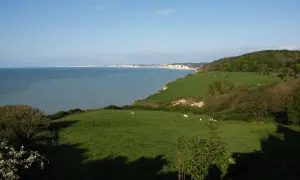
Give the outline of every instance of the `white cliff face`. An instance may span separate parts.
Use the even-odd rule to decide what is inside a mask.
[[[204,106],[204,102],[200,101],[201,102],[195,102],[190,105],[193,107],[203,107]]]
[[[194,102],[190,102],[185,99],[178,99],[180,100],[176,100],[172,102],[171,103],[172,106],[185,105],[191,106],[192,107],[196,107],[200,108],[204,106],[204,102],[202,101]]]
[[[169,64],[165,65],[112,65],[107,67],[116,67],[131,68],[159,68],[174,69],[192,70],[194,68],[189,68],[188,66],[182,65],[172,65]]]

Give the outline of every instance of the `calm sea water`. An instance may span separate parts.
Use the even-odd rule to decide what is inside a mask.
[[[114,68],[21,68],[19,69],[0,69],[0,105],[17,104],[27,104],[40,109],[48,114],[61,110],[67,110],[73,108],[80,108],[84,109],[95,108],[101,108],[107,105],[115,104],[116,105],[124,105],[133,103],[135,100],[145,98],[160,89],[168,82],[191,73],[193,71],[182,70],[160,69],[136,69]]]

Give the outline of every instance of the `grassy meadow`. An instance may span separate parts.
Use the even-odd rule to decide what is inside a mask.
[[[178,138],[192,139],[196,137],[208,137],[209,133],[208,121],[210,117],[204,114],[198,114],[188,113],[189,118],[177,117],[178,112],[135,110],[136,115],[131,114],[132,110],[101,109],[73,114],[52,122],[53,127],[55,127],[56,137],[55,145],[45,151],[51,161],[49,171],[50,179],[153,179],[175,179],[177,170],[177,153],[179,148],[182,160],[186,159],[186,148],[181,148],[177,142]],[[300,148],[299,143],[300,135],[298,127],[284,126],[271,121],[263,122],[259,120],[251,122],[233,121],[229,120],[225,121],[217,120],[218,128],[222,141],[226,144],[227,152],[231,154],[235,162],[227,170],[228,179],[259,179],[266,176],[262,179],[282,179],[284,174],[289,174],[289,178],[299,177],[300,173],[296,168]],[[281,80],[256,73],[238,72],[205,72],[186,76],[168,84],[168,89],[138,102],[167,101],[180,97],[207,97],[209,85],[217,81],[226,79],[236,86],[250,89],[274,83]]]
[[[176,171],[177,138],[183,136],[186,138],[190,138],[198,136],[203,137],[208,136],[208,116],[188,114],[189,118],[182,118],[174,116],[175,113],[158,111],[135,111],[138,115],[131,115],[131,111],[125,110],[99,110],[72,115],[53,122],[53,125],[58,128],[58,146],[53,146],[48,155],[51,159],[52,179],[102,179],[98,177],[117,179],[121,177],[131,179],[167,179],[170,175],[174,180],[174,174],[167,174]],[[261,139],[265,139],[276,131],[276,124],[271,124],[231,122],[218,122],[220,131],[222,138],[226,144],[229,152],[235,152],[244,153],[251,152],[256,149],[260,151],[261,145]],[[157,174],[162,174],[158,178]]]
[[[180,78],[175,81],[171,82],[167,84],[168,88],[165,90],[158,93],[152,95],[147,98],[147,100],[167,101],[175,99],[179,97],[199,97],[203,98],[207,96],[208,89],[209,85],[217,81],[223,80],[227,80],[234,84],[235,86],[239,86],[247,88],[252,88],[257,87],[258,84],[262,85],[266,85],[271,84],[278,81],[280,79],[276,78],[267,76],[256,73],[246,72],[207,72],[203,73],[198,73],[191,75],[189,75],[184,78]]]

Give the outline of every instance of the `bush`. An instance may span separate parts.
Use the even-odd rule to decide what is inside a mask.
[[[45,117],[40,110],[36,109],[26,105],[17,105],[13,106],[6,106],[5,108],[5,112],[2,117],[1,120],[1,129],[2,131],[1,136],[10,139],[19,140],[25,142],[31,141],[31,140],[36,134],[46,130],[49,127],[50,123],[46,117],[45,119]]]
[[[109,109],[116,110],[120,110],[123,108],[115,105],[110,105],[103,108],[104,109]]]
[[[216,166],[221,172],[219,179],[224,176],[225,176],[227,168],[231,160],[230,156],[226,151],[226,144],[222,141],[220,136],[218,132],[217,126],[214,122],[209,124],[210,132],[209,137],[205,139],[203,138],[197,138],[187,141],[180,139],[178,141],[181,147],[183,142],[183,144],[187,145],[188,154],[188,158],[185,163],[186,167],[187,174],[190,175],[192,180],[201,180],[205,179],[208,175],[210,168]]]
[[[17,149],[11,145],[10,146],[6,140],[0,140],[0,179],[7,180],[13,180],[20,179],[23,173],[24,173],[31,168],[35,166],[37,166],[41,169],[43,169],[45,160],[46,159],[42,156],[36,151],[26,150],[23,145],[18,149]]]
[[[59,111],[54,114],[50,115],[49,115],[46,117],[52,120],[56,120],[64,117],[70,114],[64,111]]]
[[[46,117],[52,120],[55,120],[60,119],[66,116],[73,114],[80,113],[84,112],[84,111],[78,108],[76,109],[71,109],[67,111],[59,111],[54,114],[50,115],[49,115]]]
[[[208,94],[210,94],[212,96],[219,94],[223,94],[228,93],[233,89],[234,89],[234,84],[227,80],[223,80],[221,81],[217,81],[212,84],[209,85],[209,89]]]
[[[71,114],[72,114],[84,112],[84,111],[78,108],[74,109],[71,109],[66,112],[70,115]]]

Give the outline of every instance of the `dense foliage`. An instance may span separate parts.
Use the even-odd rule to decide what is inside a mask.
[[[47,116],[48,119],[55,120],[62,118],[69,115],[79,113],[84,112],[84,111],[78,108],[74,109],[71,109],[67,111],[59,111],[53,114]]]
[[[297,86],[294,90],[292,95],[290,99],[290,101],[288,105],[288,110],[287,115],[288,113],[288,119],[290,123],[296,125],[300,125],[300,85],[299,82]]]
[[[284,77],[289,76],[293,76],[300,72],[300,51],[278,50],[267,50],[263,51],[259,51],[238,56],[234,57],[224,58],[217,60],[211,63],[205,64],[203,68],[206,71],[218,71],[239,72],[258,72],[262,74],[268,74],[268,75]]]
[[[292,120],[293,124],[297,124],[299,117],[299,93],[299,80],[288,80],[290,81],[276,83],[271,85],[260,87],[253,89],[235,89],[228,93],[220,94],[210,97],[205,100],[206,103],[204,109],[203,107],[202,112],[211,113],[216,117],[223,120],[261,120],[270,118],[274,118],[279,121],[287,123],[288,119],[293,118],[297,120]],[[289,114],[289,117],[286,115]]]
[[[223,141],[218,131],[217,124],[215,123],[208,123],[210,135],[206,138],[198,137],[185,141],[184,138],[179,138],[178,141],[179,147],[187,146],[188,157],[184,164],[185,164],[185,169],[187,174],[190,175],[192,180],[203,180],[210,176],[209,173],[213,173],[216,179],[219,179],[224,176],[229,165],[231,161],[230,154],[227,152],[226,145]],[[218,173],[214,170],[216,169],[220,172]]]
[[[6,106],[0,107],[0,137],[22,143],[28,143],[38,140],[36,139],[44,138],[45,135],[47,135],[47,131],[50,124],[49,120],[45,117],[41,111],[26,105],[16,105],[14,106]]]
[[[227,80],[223,80],[221,81],[217,81],[213,83],[210,86],[209,84],[209,89],[208,94],[210,94],[212,96],[219,94],[224,94],[229,92],[234,88],[234,84]]]

